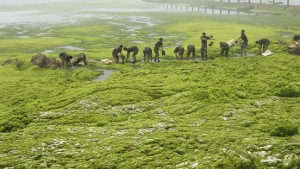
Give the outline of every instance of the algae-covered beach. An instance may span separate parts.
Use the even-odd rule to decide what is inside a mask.
[[[289,51],[287,45],[300,31],[299,7],[295,6],[288,7],[275,5],[239,4],[226,5],[226,9],[238,9],[242,13],[220,14],[208,14],[192,11],[179,11],[171,8],[169,2],[132,0],[102,0],[78,0],[50,1],[32,0],[25,2],[18,0],[0,0],[0,168],[164,168],[205,168],[244,169],[275,168],[296,169],[300,167],[300,138],[299,134],[300,104],[300,56]],[[74,56],[84,52],[87,58],[88,65],[81,64],[71,67],[42,68],[30,62],[33,57],[41,54],[61,62],[59,56],[62,51]],[[101,60],[108,59],[113,61],[112,50],[121,44],[126,47],[138,46],[137,63],[113,63],[108,65],[100,64]],[[239,39],[241,30],[245,30],[249,40],[246,57],[240,57],[240,46],[236,45],[230,48],[229,57],[220,55],[220,42]],[[143,47],[152,47],[162,37],[166,56],[161,56],[161,62],[143,61]],[[196,58],[188,60],[185,53],[183,60],[177,60],[173,52],[179,44],[186,48],[190,43],[196,46]],[[201,47],[200,37],[203,32],[214,37],[213,43],[208,48],[208,60],[202,60],[199,51]],[[254,42],[265,37],[271,41],[269,48],[274,54],[270,56],[257,55],[258,47]],[[189,1],[184,4],[179,0],[171,5],[194,6],[194,9],[203,8],[205,4],[196,5],[196,1]],[[214,3],[206,8],[213,6],[217,9],[220,4]]]

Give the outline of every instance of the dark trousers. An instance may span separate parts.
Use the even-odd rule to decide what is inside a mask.
[[[201,56],[203,60],[207,60],[207,45],[202,45],[201,48]]]
[[[267,40],[265,44],[263,44],[263,52],[265,52],[267,50],[270,43],[269,39],[268,42]]]
[[[225,48],[221,48],[221,55],[224,55],[225,53],[226,58],[228,58],[229,48],[230,47],[226,48],[228,47],[223,47]]]

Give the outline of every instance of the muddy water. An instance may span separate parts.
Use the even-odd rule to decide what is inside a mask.
[[[101,14],[125,12],[135,13],[136,12],[154,12],[158,10],[155,6],[148,3],[146,3],[141,0],[109,0],[111,1],[105,0],[66,0],[62,1],[58,0],[15,0],[0,0],[0,29],[3,25],[26,24],[70,24],[77,23],[85,19],[98,18]],[[132,17],[133,22],[139,22],[140,20]],[[113,19],[109,16],[112,14],[108,14],[106,19]]]
[[[80,23],[88,19],[94,19],[101,20],[105,24],[113,25],[115,27],[119,27],[119,31],[123,32],[133,37],[137,37],[131,42],[136,43],[143,43],[142,32],[143,28],[148,28],[163,23],[161,20],[156,20],[147,16],[143,16],[143,12],[154,12],[161,11],[156,4],[147,3],[141,0],[85,0],[66,0],[62,1],[54,0],[45,1],[41,0],[0,0],[0,34],[6,34],[6,32],[1,30],[1,28],[8,28],[16,29],[16,26],[25,31],[35,27],[48,28],[39,30],[41,31],[36,33],[41,37],[49,36],[53,27]],[[28,31],[16,35],[17,38],[27,38],[35,36]],[[100,36],[107,36],[117,38],[115,33],[113,34],[104,34]],[[68,47],[62,47],[67,50],[86,50],[84,49],[76,49],[66,46]],[[136,13],[136,16],[129,16],[122,14],[125,12],[132,14]],[[50,53],[53,51],[43,51],[46,53]],[[10,10],[1,10],[6,8]],[[59,7],[57,4],[59,1]],[[35,8],[32,8],[33,4]],[[150,30],[149,34],[152,34]]]
[[[123,31],[127,32],[136,33],[143,29],[144,28],[151,27],[161,23],[163,22],[159,20],[154,20],[153,18],[146,16],[121,16],[114,14],[106,15],[108,14],[103,14],[98,18],[100,19],[109,21],[107,23],[112,25],[119,26],[120,26],[120,30]],[[135,34],[132,35],[136,36]]]

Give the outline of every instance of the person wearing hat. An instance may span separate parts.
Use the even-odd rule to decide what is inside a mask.
[[[163,38],[159,38],[159,39],[158,43],[157,41],[154,48],[155,56],[154,61],[160,62],[159,57],[159,49],[162,53],[162,55],[165,55],[165,53],[163,49]]]
[[[120,45],[119,47],[113,49],[112,54],[113,58],[115,61],[115,63],[119,63],[119,55],[120,53],[120,57],[122,58],[122,63],[124,63],[125,57],[121,52],[122,52],[123,46],[124,45]]]
[[[248,39],[245,33],[245,30],[242,30],[241,32],[241,36],[234,42],[236,43],[240,40],[242,44],[241,45],[241,58],[243,55],[243,53],[246,57],[246,49],[248,45]]]
[[[201,56],[203,60],[207,60],[207,40],[209,40],[213,37],[211,36],[206,36],[206,34],[207,33],[203,32],[201,37],[200,37],[202,45],[201,46]]]
[[[259,49],[258,54],[262,54],[263,53],[267,50],[268,50],[268,47],[270,43],[270,40],[268,39],[260,39],[259,41],[255,41],[257,42],[255,43],[259,45]],[[261,53],[261,49],[263,48],[263,50]]]

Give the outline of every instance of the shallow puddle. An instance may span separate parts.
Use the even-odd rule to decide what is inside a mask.
[[[22,39],[26,39],[31,37],[29,36],[16,36],[16,38]]]
[[[113,73],[117,70],[100,69],[95,69],[102,72],[104,74],[102,74],[97,77],[96,78],[94,81],[98,82],[107,80],[112,74]]]
[[[67,46],[55,47],[59,49],[65,49],[74,51],[72,50],[85,50],[85,49],[78,47],[72,46],[68,45],[70,46]]]
[[[46,50],[41,53],[44,54],[55,53],[57,51],[55,50]]]
[[[257,53],[246,53],[246,57],[252,57],[259,56]],[[241,54],[239,53],[233,53],[233,57],[240,57]],[[245,57],[244,54],[243,57]]]
[[[294,34],[290,32],[281,32],[281,36],[284,38],[293,38]]]

